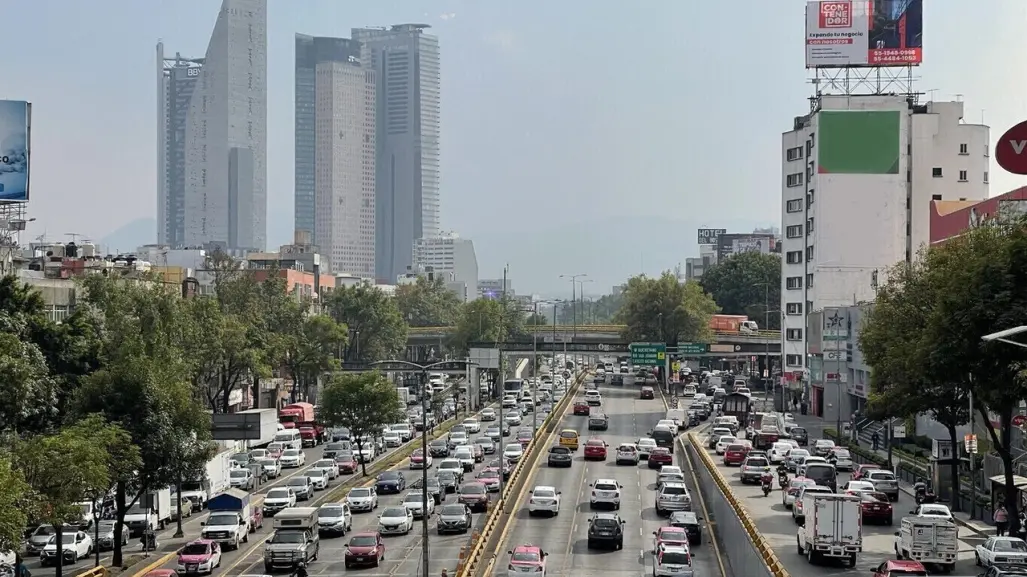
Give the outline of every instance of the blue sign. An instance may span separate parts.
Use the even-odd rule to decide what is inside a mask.
[[[24,101],[0,100],[0,203],[19,202],[27,202],[29,198],[31,104]]]

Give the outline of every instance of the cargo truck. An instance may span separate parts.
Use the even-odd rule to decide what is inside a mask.
[[[248,542],[248,534],[254,531],[262,525],[263,518],[261,507],[251,505],[251,497],[249,493],[238,489],[229,489],[223,493],[211,499],[209,503],[210,514],[207,520],[203,523],[202,538],[217,541],[224,547],[228,549],[238,549],[241,543]]]
[[[805,498],[813,497],[811,505],[804,502],[805,517],[801,519],[797,534],[797,552],[806,557],[810,564],[814,564],[824,559],[833,558],[846,560],[850,567],[855,567],[858,555],[862,549],[862,518],[861,499],[858,495],[825,494],[809,495]]]
[[[209,501],[226,490],[230,487],[230,473],[232,466],[231,456],[235,452],[229,449],[220,451],[206,464],[203,478],[185,481],[181,484],[183,501],[188,500],[194,512],[198,512],[207,507]],[[177,501],[177,494],[174,499]]]
[[[223,422],[227,421],[227,424],[237,430],[247,431],[249,438],[245,441],[247,449],[251,449],[264,447],[273,441],[279,425],[277,411],[271,407],[262,409],[253,409],[241,411],[227,415],[219,415],[219,421]]]
[[[163,530],[172,517],[172,505],[170,488],[154,490],[138,496],[134,504],[126,512],[123,522],[129,528],[131,537],[138,537],[148,530],[154,531]]]
[[[925,565],[938,565],[946,572],[951,572],[955,567],[959,547],[958,538],[958,527],[950,520],[940,518],[918,517],[906,517],[901,520],[900,529],[895,534],[894,551],[899,558],[916,560]]]
[[[298,428],[298,423],[303,422],[313,422],[315,418],[314,404],[303,402],[298,402],[285,406],[278,411],[278,420],[285,428]]]
[[[711,316],[709,324],[710,329],[717,333],[736,333],[749,334],[758,332],[758,326],[756,322],[749,320],[746,315],[727,315],[717,314]]]

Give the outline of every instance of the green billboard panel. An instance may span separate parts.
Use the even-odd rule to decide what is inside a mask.
[[[818,115],[818,157],[817,170],[819,174],[898,174],[901,150],[900,143],[900,126],[902,115],[900,111],[859,110],[855,111],[821,111]]]

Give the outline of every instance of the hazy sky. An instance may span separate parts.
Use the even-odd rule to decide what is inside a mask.
[[[519,290],[562,286],[555,272],[589,272],[602,290],[639,268],[656,273],[694,254],[694,225],[717,226],[726,221],[778,224],[780,199],[780,135],[807,107],[811,89],[803,63],[803,0],[670,1],[543,0],[269,0],[268,111],[269,247],[290,241],[293,227],[293,33],[348,36],[351,27],[426,22],[440,38],[442,67],[442,219],[444,228],[478,239],[481,277],[497,275],[509,261]],[[156,116],[155,43],[162,38],[169,52],[203,56],[221,0],[0,0],[5,19],[0,42],[0,97],[33,101],[32,224],[23,241],[46,232],[50,240],[66,240],[70,231],[98,239],[134,220],[154,218],[156,210]],[[991,124],[993,142],[1009,126],[1027,118],[1027,3],[1023,0],[927,0],[925,14],[925,61],[918,86],[940,100],[965,99],[967,122]],[[647,259],[645,230],[619,238],[632,263],[605,263],[572,231],[600,227],[620,237],[616,222],[650,222],[669,227],[682,223],[681,245]],[[548,258],[557,249],[599,271],[560,263],[534,273],[531,258]],[[992,166],[992,195],[1027,183]]]

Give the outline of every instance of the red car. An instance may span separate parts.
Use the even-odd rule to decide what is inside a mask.
[[[528,446],[533,439],[533,437],[531,429],[523,429],[517,432],[517,440],[521,445],[523,450],[527,450]]]
[[[352,474],[357,472],[359,466],[352,454],[347,454],[342,456],[337,456],[335,460],[338,466],[340,474]]]
[[[928,575],[925,567],[921,562],[913,560],[890,560],[882,563],[874,570],[873,577],[907,577],[924,576]]]
[[[653,532],[654,540],[653,553],[658,552],[661,546],[675,546],[689,548],[689,541],[687,531],[683,528],[671,526],[664,526]]]
[[[607,445],[602,439],[591,439],[584,444],[584,458],[587,460],[601,460],[605,461],[607,457]]]
[[[651,452],[648,461],[648,467],[651,469],[658,469],[665,465],[673,465],[673,457],[669,449],[664,447],[655,447]]]
[[[655,396],[653,388],[647,386],[642,388],[640,391],[640,399],[654,399]]]
[[[741,444],[732,444],[727,447],[723,459],[724,464],[729,466],[733,465],[740,466],[746,458],[746,453],[745,446]]]
[[[864,521],[878,521],[889,525],[893,525],[893,506],[888,496],[883,493],[866,491],[858,493],[861,498],[862,517]]]
[[[860,464],[856,466],[851,474],[851,480],[855,481],[857,480],[861,480],[863,476],[869,471],[876,470],[880,470],[882,466],[871,464]]]
[[[376,532],[361,532],[353,535],[346,547],[344,558],[346,569],[363,566],[378,567],[385,557],[386,547],[381,535]]]
[[[573,414],[583,416],[589,416],[590,412],[590,407],[586,402],[582,401],[574,402],[573,410]]]

